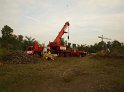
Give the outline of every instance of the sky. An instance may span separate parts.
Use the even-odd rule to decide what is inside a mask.
[[[97,37],[102,35],[107,38],[111,38],[112,40],[110,41],[117,40],[121,42],[124,42],[124,0],[0,0],[0,30],[6,25],[10,26],[14,31],[14,34],[18,35],[20,34],[26,36],[31,36],[31,37],[36,39],[37,40],[41,43],[45,43],[46,45],[49,41],[53,41],[67,20],[70,24],[69,29],[69,33],[70,37],[69,42],[79,44],[85,44],[89,45],[100,42],[102,40]],[[67,39],[67,34],[63,36],[66,41]],[[103,40],[106,41],[107,43],[107,40]],[[1,37],[1,32],[0,35]]]

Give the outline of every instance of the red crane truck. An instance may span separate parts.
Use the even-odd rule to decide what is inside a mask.
[[[53,42],[49,42],[48,47],[48,51],[49,51],[53,54],[57,54],[59,56],[82,56],[86,55],[86,52],[82,50],[78,51],[80,50],[71,50],[73,49],[69,50],[68,51],[67,46],[62,45],[61,43],[62,35],[63,37],[64,33],[67,33],[66,30],[69,26],[70,25],[69,22],[66,22],[63,27],[60,31],[59,33]]]
[[[41,45],[36,41],[35,40],[33,46],[28,46],[26,53],[30,55],[42,56],[43,52],[44,46]]]

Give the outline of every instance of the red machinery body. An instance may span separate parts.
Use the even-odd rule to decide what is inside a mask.
[[[66,46],[61,45],[61,41],[62,37],[64,34],[64,33],[68,33],[65,31],[69,26],[70,25],[69,22],[66,22],[61,30],[53,42],[49,42],[48,47],[48,49],[51,53],[56,54],[60,56],[82,56],[86,55],[86,52],[85,51],[73,50],[68,50],[67,51]]]
[[[66,50],[66,46],[61,45],[61,40],[64,33],[68,33],[65,31],[69,26],[70,25],[69,22],[66,22],[65,24],[57,36],[53,42],[49,42],[48,46],[48,50],[49,50],[54,53],[56,52],[57,53],[61,51],[62,50]]]
[[[32,55],[41,55],[43,51],[44,47],[41,45],[36,41],[35,40],[33,46],[29,46],[26,52],[27,54]]]
[[[70,52],[72,57],[73,56],[78,56],[82,57],[86,55],[86,52],[83,50],[71,50]]]

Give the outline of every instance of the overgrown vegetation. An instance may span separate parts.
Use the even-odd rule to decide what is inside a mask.
[[[11,51],[19,50],[24,51],[25,51],[27,47],[33,45],[34,40],[35,40],[34,38],[25,36],[25,37],[22,35],[16,35],[14,34],[14,30],[10,27],[7,25],[5,25],[2,29],[1,31],[2,35],[2,37],[0,37],[0,60],[2,60],[2,57],[6,56],[6,52],[7,54]],[[97,43],[96,43],[93,45],[78,45],[70,43],[69,42],[67,47],[68,49],[70,48],[75,49],[88,51],[86,52],[90,53],[96,53],[101,51],[102,50],[107,50],[109,49],[111,53],[111,56],[115,56],[124,57],[124,43],[122,43],[116,40],[113,40],[115,41],[105,43],[104,41]],[[61,44],[66,45],[67,45],[67,41],[64,41],[64,39],[62,39]]]
[[[47,61],[43,59],[39,59],[35,61],[42,61],[35,64],[31,63],[27,64],[6,64],[1,63],[1,61],[6,61],[11,60],[8,62],[24,63],[30,62],[30,61],[34,62],[33,58],[31,58],[32,60],[25,61],[25,57],[26,58],[30,59],[26,56],[24,56],[20,53],[26,49],[26,47],[33,44],[34,39],[30,37],[25,37],[22,35],[15,35],[12,28],[6,25],[1,31],[2,33],[2,37],[0,37],[0,88],[0,92],[83,92],[81,91],[88,92],[124,92],[124,62],[124,58],[118,58],[98,57],[91,57],[87,56],[82,58],[70,57],[63,58],[59,57],[57,57],[55,61]],[[85,50],[90,53],[95,53],[109,48],[112,56],[124,56],[124,43],[119,43],[121,42],[114,40],[116,41],[106,43],[104,42],[100,42],[93,45],[88,46],[86,45],[79,45],[73,44],[71,47],[71,43],[68,44],[68,48],[78,49],[81,50]],[[68,42],[63,43],[64,44]]]
[[[124,59],[120,58],[114,58],[116,59],[111,58],[103,57],[105,58],[99,57],[86,57],[88,56],[81,58],[76,57],[62,58],[58,58],[54,61],[47,61],[42,59],[40,63],[34,64],[5,64],[0,66],[0,92],[83,92],[81,91],[88,92],[124,92],[124,63]]]
[[[10,27],[7,25],[5,25],[2,29],[1,31],[2,35],[2,37],[0,37],[0,60],[1,60],[10,53],[10,56],[12,51],[12,53],[19,50],[21,51],[25,51],[27,47],[33,45],[33,43],[35,39],[34,38],[25,36],[25,37],[22,35],[16,35],[14,34],[14,30]]]
[[[91,53],[95,53],[100,51],[103,50],[110,49],[110,50],[113,54],[115,51],[117,55],[117,52],[119,55],[119,53],[124,55],[124,43],[122,43],[116,40],[115,40],[111,42],[110,41],[106,43],[104,41],[97,43],[96,43],[93,45],[78,45],[77,48],[81,50],[83,50],[83,49]]]
[[[35,39],[30,37],[25,36],[25,37],[22,35],[15,35],[12,28],[6,25],[2,28],[1,33],[2,33],[2,37],[0,37],[0,45],[1,43],[0,47],[2,48],[6,48],[8,50],[25,50],[27,46],[32,45],[33,45],[33,43]]]

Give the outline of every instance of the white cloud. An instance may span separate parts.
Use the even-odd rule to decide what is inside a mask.
[[[116,39],[122,40],[124,32],[124,26],[123,28],[124,20],[124,0],[73,0],[60,0],[62,1],[54,0],[12,0],[14,1],[8,0],[1,0],[0,3],[0,11],[1,9],[0,16],[0,28],[7,24],[13,28],[17,34],[28,35],[33,37],[39,40],[42,40],[47,42],[50,40],[54,39],[57,35],[66,21],[70,21],[70,41],[79,43],[82,42],[87,44],[88,43],[95,43],[95,41],[99,41],[98,40],[97,36],[102,34],[113,38]]]
[[[94,2],[97,6],[110,7],[116,7],[122,5],[123,5],[124,0],[123,2],[123,0],[93,0],[91,1],[95,1]]]

